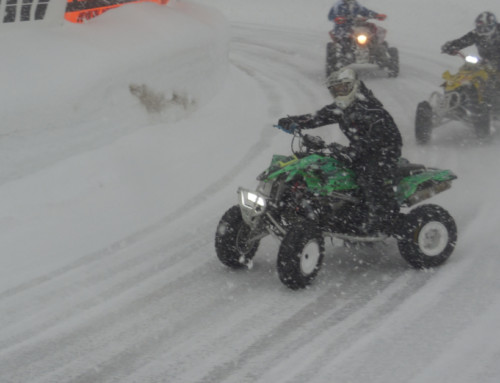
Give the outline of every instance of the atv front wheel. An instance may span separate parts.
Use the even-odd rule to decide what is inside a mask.
[[[324,254],[324,239],[321,231],[315,223],[308,222],[293,227],[286,235],[282,241],[279,249],[277,261],[277,268],[280,279],[282,283],[291,289],[295,290],[304,288],[312,283],[312,282],[317,275],[322,265]]]
[[[431,204],[422,205],[411,211],[406,215],[403,224],[401,234],[398,240],[398,247],[403,258],[412,266],[419,269],[429,268],[441,265],[449,258],[455,247],[457,239],[457,228],[454,220],[448,212],[439,206]]]
[[[249,241],[249,236],[251,232],[250,228],[243,220],[240,207],[236,205],[230,208],[222,217],[218,225],[215,238],[215,246],[218,259],[226,266],[236,269],[244,267],[246,261],[250,261],[254,256],[258,248],[260,240]]]
[[[418,104],[416,112],[415,125],[415,134],[416,140],[418,144],[427,144],[430,140],[433,126],[432,119],[432,107],[428,101],[423,101]]]
[[[329,42],[328,44],[327,42],[326,57],[326,77],[328,78],[332,72],[336,70],[337,63],[337,59],[336,48],[335,44],[331,42]]]
[[[397,77],[399,74],[399,54],[398,49],[394,47],[390,47],[387,51],[390,58],[388,68],[388,76],[391,77]]]
[[[476,136],[480,139],[486,138],[490,136],[490,121],[491,119],[489,106],[484,103],[479,105],[480,112],[476,118],[473,124],[476,134]]]

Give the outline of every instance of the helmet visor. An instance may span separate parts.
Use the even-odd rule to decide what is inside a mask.
[[[494,27],[495,26],[491,24],[489,25],[483,23],[476,25],[476,32],[481,35],[485,35],[490,33]]]
[[[330,92],[333,97],[344,96],[346,96],[351,93],[351,92],[353,88],[353,83],[351,82],[339,82],[328,87],[328,88]]]

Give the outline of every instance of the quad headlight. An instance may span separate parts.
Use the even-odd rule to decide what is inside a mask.
[[[256,210],[258,211],[264,209],[266,205],[266,201],[263,197],[258,194],[257,193],[242,189],[240,189],[241,204],[246,207],[250,209]]]
[[[366,44],[368,39],[366,35],[362,34],[361,34],[356,37],[357,41],[360,45],[364,45]]]
[[[472,64],[477,64],[479,62],[479,58],[475,56],[469,55],[465,57],[465,61]]]

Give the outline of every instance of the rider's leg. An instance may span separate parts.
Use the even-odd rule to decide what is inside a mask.
[[[400,207],[397,201],[393,185],[393,175],[395,171],[395,167],[391,161],[380,166],[373,166],[373,161],[369,164],[367,164],[357,171],[357,182],[363,193],[364,197],[364,208],[360,209],[363,216],[363,224],[361,229],[366,233],[385,232],[390,231],[399,214]],[[380,162],[384,162],[383,158]]]

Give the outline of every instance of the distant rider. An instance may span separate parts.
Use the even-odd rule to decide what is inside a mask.
[[[361,5],[355,0],[340,0],[335,4],[333,5],[328,14],[328,20],[334,22],[334,27],[333,31],[341,49],[337,54],[338,58],[342,58],[344,55],[347,56],[352,55],[352,48],[349,36],[352,31],[352,28],[354,24],[354,19],[358,16],[369,18],[374,18],[380,20],[384,20],[387,16],[384,14],[380,14],[369,9]]]
[[[393,119],[380,102],[358,77],[355,71],[350,68],[344,68],[331,74],[327,80],[327,86],[335,102],[324,107],[315,113],[281,118],[278,122],[279,127],[290,134],[296,129],[297,125],[303,128],[311,129],[330,124],[339,124],[340,129],[351,142],[347,147],[338,148],[332,155],[355,172],[357,183],[361,190],[364,198],[363,223],[363,233],[368,234],[374,233],[393,223],[399,212],[399,205],[396,201],[392,183],[396,173],[398,160],[401,156],[402,140],[400,132]]]
[[[490,97],[500,97],[500,26],[494,14],[486,11],[478,15],[475,20],[475,29],[466,34],[458,39],[446,42],[441,48],[443,53],[452,55],[457,54],[459,50],[472,45],[476,46],[479,55],[492,70],[491,80],[487,85],[487,91]]]

